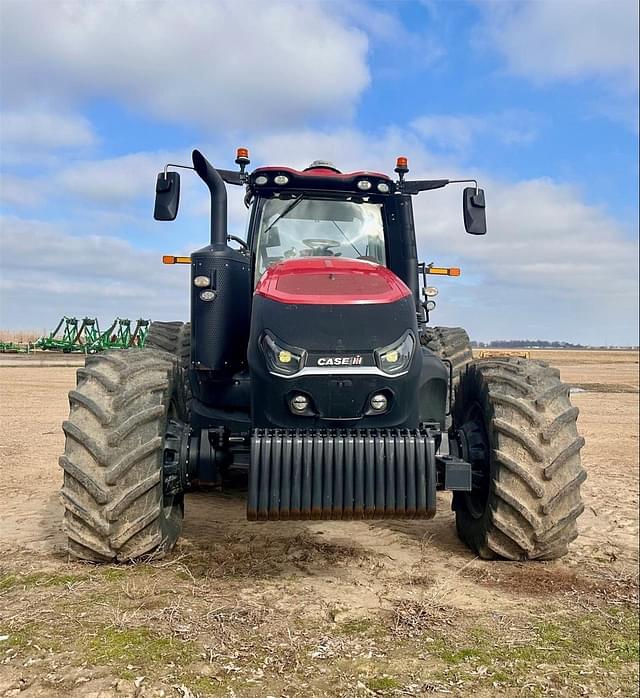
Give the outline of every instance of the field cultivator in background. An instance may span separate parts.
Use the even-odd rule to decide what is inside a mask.
[[[125,318],[116,318],[106,330],[101,332],[97,318],[83,318],[80,322],[77,318],[64,316],[53,331],[49,335],[41,337],[34,342],[25,343],[5,342],[0,343],[0,352],[9,353],[30,353],[36,351],[48,351],[68,353],[95,353],[110,349],[121,349],[131,347],[144,347],[149,321],[144,319],[138,319],[132,330],[132,321]]]
[[[501,358],[516,357],[526,359],[530,359],[531,354],[530,351],[512,349],[514,350],[497,350],[491,349],[489,350],[481,350],[478,354],[479,358]]]

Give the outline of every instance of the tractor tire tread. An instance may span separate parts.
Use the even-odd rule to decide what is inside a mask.
[[[182,504],[178,497],[170,502],[164,502],[162,471],[162,445],[172,391],[178,372],[177,361],[168,353],[151,349],[131,348],[114,352],[92,356],[91,369],[84,369],[78,387],[70,393],[70,416],[63,426],[66,435],[65,452],[59,459],[64,475],[61,497],[64,509],[64,523],[70,555],[79,559],[95,561],[125,561],[145,555],[162,556],[173,546],[180,532],[182,519]]]
[[[472,350],[468,334],[463,328],[453,327],[427,327],[422,330],[420,337],[421,344],[435,353],[440,358],[451,362],[452,368],[453,386],[454,389],[466,367],[473,359]]]
[[[564,555],[577,534],[577,520],[584,509],[580,489],[587,476],[581,464],[580,451],[585,441],[577,432],[578,409],[570,404],[568,387],[560,382],[557,371],[540,363],[519,358],[505,357],[504,359],[478,360],[469,365],[457,388],[455,405],[456,423],[460,424],[465,404],[474,399],[482,408],[491,446],[491,483],[487,508],[482,518],[474,519],[462,504],[463,496],[456,495],[456,522],[459,536],[483,558],[500,557],[512,560],[553,559]]]
[[[180,374],[177,387],[176,398],[181,419],[186,422],[190,421],[192,393],[189,377],[189,373],[191,366],[191,324],[178,321],[168,322],[155,321],[150,324],[145,341],[145,347],[157,349],[168,352],[177,358]]]

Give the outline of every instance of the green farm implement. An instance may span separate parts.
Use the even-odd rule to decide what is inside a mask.
[[[97,318],[84,317],[81,321],[74,317],[63,316],[53,331],[46,336],[41,337],[33,343],[22,345],[11,343],[0,344],[0,351],[7,352],[22,353],[37,350],[68,353],[78,353],[91,354],[110,349],[122,349],[132,347],[144,347],[149,321],[144,319],[138,319],[132,330],[132,321],[125,318],[116,318],[105,331],[101,331]]]

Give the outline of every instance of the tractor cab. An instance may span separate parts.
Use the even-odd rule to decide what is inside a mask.
[[[341,173],[333,164],[326,161],[316,161],[303,171],[288,168],[266,167],[256,169],[248,178],[246,202],[252,206],[248,244],[252,254],[252,274],[254,288],[267,269],[277,262],[312,257],[326,257],[368,261],[383,266],[389,266],[399,257],[398,248],[402,235],[398,234],[394,183],[387,175],[371,172]]]

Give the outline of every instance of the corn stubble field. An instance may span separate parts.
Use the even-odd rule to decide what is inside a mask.
[[[587,441],[582,456],[589,476],[583,488],[586,510],[579,521],[581,534],[566,558],[550,564],[488,563],[476,558],[457,540],[449,495],[439,495],[439,513],[431,522],[312,522],[251,524],[245,521],[242,488],[188,495],[184,534],[174,553],[165,560],[126,566],[97,566],[68,561],[60,528],[61,508],[57,493],[62,477],[56,461],[64,446],[60,424],[68,412],[66,393],[75,383],[74,367],[36,367],[26,359],[0,367],[3,468],[0,480],[0,696],[358,696],[493,695],[637,696],[638,636],[638,353],[543,351],[532,354],[559,367],[564,381],[574,386],[573,402],[581,409],[579,426]]]

